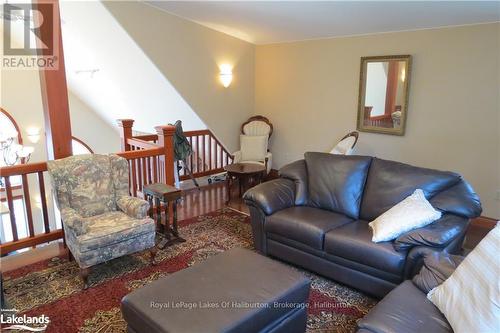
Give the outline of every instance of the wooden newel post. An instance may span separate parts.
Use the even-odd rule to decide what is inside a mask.
[[[122,151],[128,151],[130,150],[130,146],[127,142],[128,138],[132,138],[132,131],[134,120],[132,119],[119,119],[117,120],[118,126],[122,129],[120,130],[121,142],[121,147]]]
[[[165,176],[165,180],[167,185],[174,185],[175,181],[174,174],[175,170],[174,161],[174,144],[173,137],[175,133],[175,126],[169,125],[164,126],[156,126],[155,129],[158,135],[158,145],[164,148],[164,154],[160,158],[164,164]]]

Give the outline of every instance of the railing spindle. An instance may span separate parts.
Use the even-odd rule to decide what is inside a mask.
[[[157,167],[158,159],[155,155],[153,158],[152,165],[153,163],[153,182],[156,183],[158,182],[158,172]]]
[[[205,172],[206,170],[206,155],[205,157],[206,150],[206,146],[205,139],[206,135],[202,135],[202,155],[201,153],[202,159],[202,172]]]
[[[137,197],[137,179],[136,174],[137,176],[136,169],[135,160],[133,159],[129,162],[131,162],[131,167],[132,171],[130,177],[132,185],[132,196]]]
[[[35,233],[34,232],[34,228],[32,212],[31,205],[28,179],[26,174],[22,174],[22,181],[24,200],[25,205],[28,224],[29,235],[30,237],[34,237]]]
[[[47,202],[44,180],[43,172],[38,172],[38,176],[40,193],[41,202],[42,206],[42,210],[44,225],[45,233],[49,233],[50,231]]]
[[[5,188],[7,200],[9,211],[10,221],[13,238],[14,242],[18,240],[18,234],[16,221],[14,209],[14,204],[11,185],[10,178],[11,177],[4,177],[5,184]]]
[[[142,165],[143,183],[143,187],[145,184],[146,186],[148,182],[147,179],[147,164],[146,162],[147,158],[143,158],[139,160],[142,161]]]

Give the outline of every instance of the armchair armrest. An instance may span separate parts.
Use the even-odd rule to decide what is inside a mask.
[[[450,214],[446,214],[433,223],[425,227],[412,230],[396,238],[393,244],[394,248],[398,251],[406,251],[415,246],[425,246],[437,248],[441,248],[445,247],[455,239],[464,233],[468,225],[468,219],[466,218]]]
[[[138,219],[142,219],[146,217],[150,206],[148,202],[142,199],[134,197],[128,196],[120,196],[117,201],[117,205],[120,210],[131,217]]]
[[[247,191],[243,197],[247,205],[260,208],[266,215],[270,215],[277,211],[294,206],[295,204],[295,183],[288,179],[281,178],[266,182],[261,184]]]
[[[425,246],[417,246],[410,249],[406,258],[405,266],[404,271],[404,279],[412,279],[421,269],[424,263],[424,258],[432,255],[436,255],[441,252],[441,250]]]
[[[73,209],[71,208],[63,208],[60,213],[61,214],[61,218],[65,226],[73,230],[77,236],[85,234],[87,231],[85,224],[84,218]]]

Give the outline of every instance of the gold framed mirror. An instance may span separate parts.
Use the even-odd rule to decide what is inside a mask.
[[[410,55],[394,55],[388,56],[361,57],[361,63],[358,104],[357,127],[358,131],[398,135],[404,135],[408,108],[409,85],[411,72],[411,61],[412,59]]]

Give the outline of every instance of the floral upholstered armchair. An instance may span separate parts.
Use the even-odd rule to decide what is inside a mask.
[[[128,163],[125,159],[116,155],[102,155],[94,154],[75,156],[48,162],[48,170],[51,176],[57,204],[60,210],[65,234],[66,243],[70,251],[70,258],[74,258],[80,267],[80,274],[84,283],[84,288],[88,287],[88,276],[90,272],[90,267],[110,260],[119,257],[147,249],[151,249],[151,263],[156,252],[155,243],[155,222],[147,216],[149,208],[149,202],[129,195]]]

